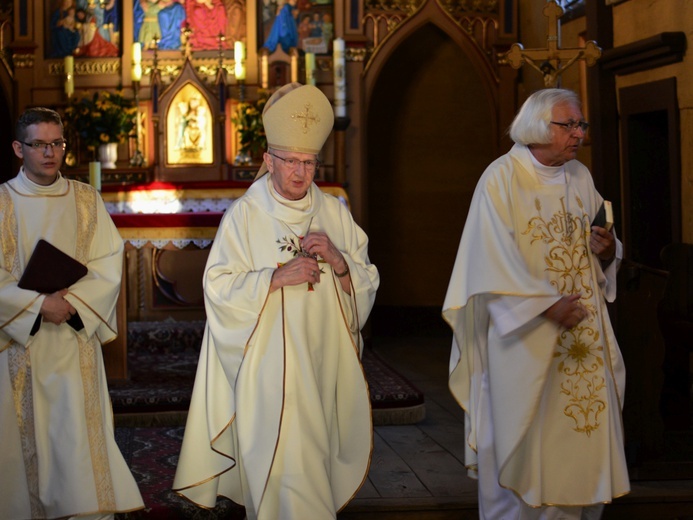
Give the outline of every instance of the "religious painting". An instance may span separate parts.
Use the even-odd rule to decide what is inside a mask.
[[[142,44],[143,49],[152,49],[156,45],[159,50],[180,50],[185,47],[187,37],[192,51],[217,50],[220,45],[225,49],[233,48],[233,41],[244,40],[246,36],[245,5],[244,0],[133,0],[133,13],[134,39]],[[220,35],[225,37],[220,42]]]
[[[49,14],[46,18],[46,58],[62,58],[69,55],[73,55],[77,57],[116,57],[120,55],[121,37],[121,12],[120,0],[46,0],[46,10]]]
[[[334,9],[333,0],[261,0],[258,4],[258,41],[260,46],[268,49],[271,54],[279,47],[288,54],[291,48],[296,48],[308,53],[321,54],[328,54],[332,52],[332,42],[334,38]]]
[[[213,164],[214,158],[213,124],[212,117],[213,113],[207,100],[197,87],[189,83],[181,88],[170,103],[166,117],[166,139],[167,163],[175,165],[206,164]]]

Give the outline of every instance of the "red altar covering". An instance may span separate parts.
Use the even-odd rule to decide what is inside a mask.
[[[138,185],[119,186],[105,185],[102,190],[102,198],[124,240],[137,248],[149,244],[160,248],[172,245],[181,248],[192,243],[202,248],[210,245],[226,208],[236,199],[243,195],[248,187],[248,183],[228,181],[213,181],[209,182],[191,182],[171,183],[156,182]],[[317,184],[323,191],[339,198],[348,206],[348,199],[344,188],[339,184],[318,182]]]

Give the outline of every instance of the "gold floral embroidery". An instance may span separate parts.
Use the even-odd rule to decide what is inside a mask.
[[[6,270],[14,275],[18,279],[21,274],[21,269],[19,263],[19,256],[17,253],[17,241],[18,229],[16,217],[14,211],[14,205],[7,186],[3,184],[0,188],[0,244],[2,244],[2,251],[4,266]]]
[[[605,380],[603,376],[604,365],[603,354],[604,350],[600,342],[599,334],[588,321],[587,327],[581,325],[563,332],[559,338],[557,351],[553,356],[558,359],[558,371],[567,377],[561,384],[561,393],[568,398],[569,403],[564,410],[565,415],[572,418],[575,422],[574,430],[580,433],[584,433],[589,436],[600,426],[599,417],[606,407],[603,392],[605,388]]]
[[[544,257],[551,284],[563,295],[581,294],[581,302],[589,312],[588,318],[572,329],[564,331],[559,337],[554,356],[558,373],[562,376],[560,391],[567,401],[563,413],[575,422],[574,431],[588,435],[600,427],[599,416],[606,409],[604,367],[604,348],[596,322],[597,316],[596,295],[590,283],[590,270],[587,241],[583,233],[584,223],[589,221],[580,198],[576,196],[575,201],[582,215],[576,215],[567,209],[565,198],[560,197],[561,209],[547,220],[541,216],[542,207],[539,198],[535,199],[535,207],[538,215],[530,219],[527,229],[522,234],[530,236],[533,244],[539,242],[545,244],[547,252]]]

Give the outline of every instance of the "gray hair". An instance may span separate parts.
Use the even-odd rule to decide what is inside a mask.
[[[551,88],[540,90],[532,94],[525,102],[519,111],[510,127],[509,135],[515,143],[527,146],[534,144],[547,144],[551,142],[551,130],[550,123],[554,107],[563,104],[569,104],[580,107],[581,103],[577,94],[573,90]]]

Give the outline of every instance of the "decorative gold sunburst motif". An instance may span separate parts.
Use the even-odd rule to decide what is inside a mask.
[[[599,417],[606,408],[604,368],[604,348],[597,324],[597,310],[594,291],[590,283],[590,270],[587,240],[584,230],[587,216],[582,202],[577,196],[575,200],[580,216],[567,210],[565,198],[561,197],[561,209],[547,219],[542,216],[542,206],[539,198],[535,199],[536,216],[531,218],[523,235],[531,236],[531,243],[544,244],[546,248],[544,259],[551,284],[563,295],[581,294],[581,302],[589,312],[589,316],[574,328],[563,331],[559,338],[554,356],[555,366],[561,378],[560,392],[566,400],[564,414],[575,422],[573,430],[588,436],[600,426]]]

